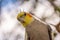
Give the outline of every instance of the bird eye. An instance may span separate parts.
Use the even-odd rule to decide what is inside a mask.
[[[27,15],[26,14],[25,11],[24,14],[25,15],[19,16],[23,18]]]
[[[24,16],[26,16],[26,13],[24,11]]]

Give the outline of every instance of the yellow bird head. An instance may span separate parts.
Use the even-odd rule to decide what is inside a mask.
[[[25,27],[33,21],[33,18],[30,13],[24,12],[20,12],[17,16],[17,20],[23,24],[24,27],[25,25]]]

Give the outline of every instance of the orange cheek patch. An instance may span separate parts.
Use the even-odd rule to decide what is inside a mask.
[[[30,14],[27,14],[27,16],[32,17]]]

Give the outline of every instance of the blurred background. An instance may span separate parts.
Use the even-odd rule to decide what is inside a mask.
[[[20,24],[16,18],[17,14],[22,11],[29,12],[33,13],[33,14],[43,21],[44,21],[49,24],[55,25],[55,26],[59,24],[60,20],[60,0],[0,0],[0,5],[1,3],[0,7],[1,11],[0,9],[0,40],[25,40],[25,28]],[[57,36],[56,36],[54,40],[60,40],[60,34],[59,32]]]

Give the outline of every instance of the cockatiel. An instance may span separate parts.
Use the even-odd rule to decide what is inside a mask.
[[[27,40],[52,40],[50,33],[51,33],[51,30],[49,26],[40,21],[39,21],[35,18],[29,13],[25,12],[21,12],[17,15],[17,19],[20,23],[21,21],[21,24],[25,27],[27,35]]]

